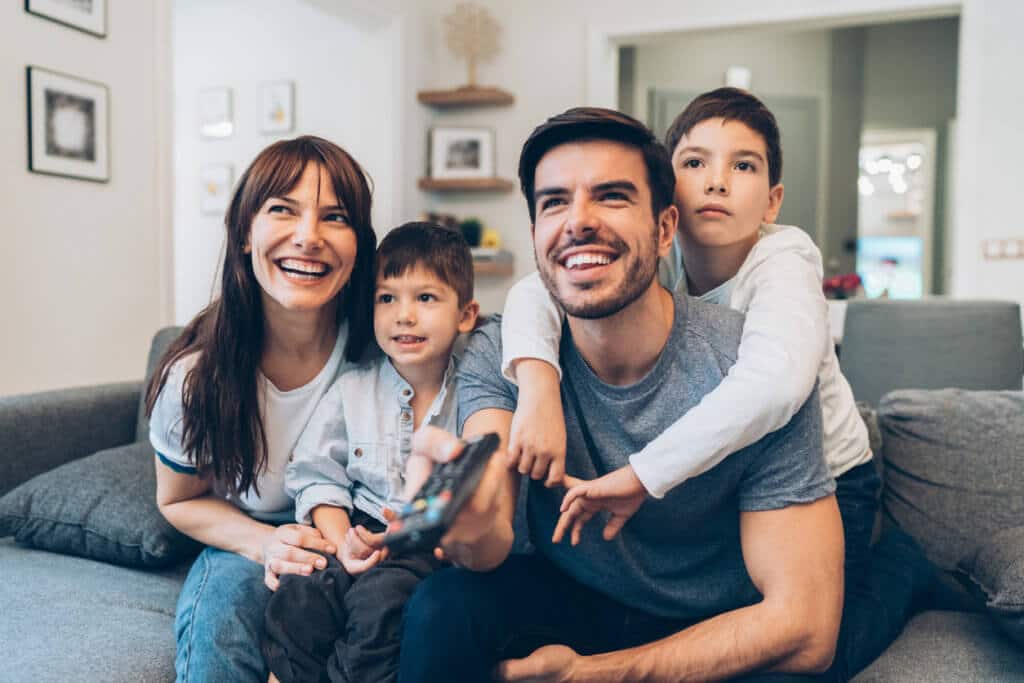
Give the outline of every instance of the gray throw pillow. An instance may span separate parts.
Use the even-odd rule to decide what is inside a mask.
[[[163,517],[156,506],[154,458],[152,447],[147,441],[102,451],[66,464],[30,479],[0,498],[0,537],[13,535],[18,543],[43,550],[74,555],[127,566],[154,567],[169,565],[198,552],[199,544],[174,529]]]
[[[973,391],[945,389],[941,390],[903,390],[891,392],[881,399],[877,413],[882,433],[885,468],[883,507],[887,517],[918,540],[930,559],[942,569],[954,571],[961,560],[977,550],[978,546],[1000,530],[1019,525],[1024,516],[1024,450],[1024,393],[1017,391]]]
[[[984,543],[973,555],[966,558],[960,563],[960,572],[969,590],[982,601],[991,617],[1014,640],[1024,647],[1024,526],[1003,530]]]

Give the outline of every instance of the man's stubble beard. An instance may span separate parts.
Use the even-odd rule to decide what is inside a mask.
[[[558,265],[551,265],[551,261],[547,260],[542,264],[535,253],[539,274],[547,290],[566,313],[570,316],[582,319],[599,319],[613,316],[630,305],[646,292],[657,275],[658,260],[657,241],[659,226],[655,224],[651,239],[650,249],[645,250],[645,254],[633,259],[627,269],[622,287],[618,288],[615,293],[603,300],[574,304],[568,303],[558,290],[553,271]],[[630,257],[635,253],[628,249],[623,241],[617,238],[610,242],[602,242],[595,238],[576,240],[556,253],[560,254],[565,248],[590,244],[612,244],[620,254],[619,260]],[[585,291],[589,287],[580,287]]]

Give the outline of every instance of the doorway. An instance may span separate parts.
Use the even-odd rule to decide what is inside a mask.
[[[933,290],[933,249],[936,161],[936,131],[932,129],[896,129],[892,130],[868,130],[863,133],[859,157],[857,253],[856,268],[862,279],[866,296],[874,298],[916,299]]]

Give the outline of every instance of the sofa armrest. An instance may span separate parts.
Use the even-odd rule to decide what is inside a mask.
[[[96,451],[133,442],[135,438],[137,411],[142,387],[141,382],[124,382],[4,397],[0,397],[0,495],[38,474]]]

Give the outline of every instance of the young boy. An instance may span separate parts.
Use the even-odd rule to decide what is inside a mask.
[[[849,386],[840,371],[828,328],[820,252],[802,229],[774,224],[783,200],[779,132],[773,115],[757,98],[739,89],[723,88],[698,96],[674,121],[665,139],[675,169],[679,230],[672,256],[660,264],[659,277],[664,286],[747,313],[737,361],[718,387],[643,450],[630,456],[630,465],[587,483],[564,475],[564,427],[561,423],[557,360],[561,325],[560,313],[535,275],[515,285],[507,300],[503,322],[504,373],[520,385],[519,406],[513,422],[509,453],[511,467],[553,486],[563,482],[568,489],[555,533],[556,542],[568,531],[575,544],[583,525],[601,510],[609,512],[603,538],[611,540],[650,495],[659,498],[677,485],[710,469],[730,455],[785,425],[808,397],[817,380],[821,396],[826,460],[835,479],[846,539],[847,610],[844,614],[844,631],[870,632],[870,636],[846,636],[846,642],[860,637],[858,647],[847,656],[840,645],[836,665],[852,674],[878,654],[899,632],[912,596],[913,581],[903,590],[882,590],[869,580],[870,544],[879,484],[866,432]],[[879,593],[884,591],[890,613],[882,615]],[[895,543],[912,543],[904,536]]]
[[[422,423],[452,431],[456,430],[455,361],[451,352],[457,336],[474,328],[479,306],[473,299],[473,266],[468,245],[459,234],[428,223],[408,223],[388,233],[378,248],[373,331],[383,355],[343,371],[322,399],[299,440],[286,473],[286,488],[295,499],[297,521],[315,526],[339,550],[324,570],[308,575],[286,574],[267,606],[263,655],[273,676],[282,681],[391,681],[396,679],[402,608],[418,582],[440,564],[430,552],[391,558],[380,548],[386,521],[384,510],[403,500],[403,469],[414,432]]]

